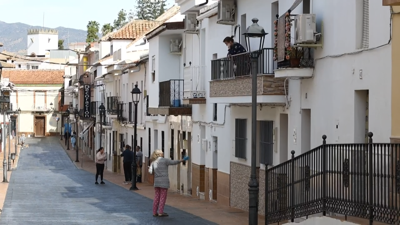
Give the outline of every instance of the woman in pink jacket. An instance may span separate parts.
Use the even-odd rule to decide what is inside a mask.
[[[98,176],[100,175],[101,180],[101,184],[105,184],[103,180],[104,164],[107,159],[106,154],[103,147],[102,147],[97,151],[96,156],[96,180],[95,184],[99,184],[98,181]]]

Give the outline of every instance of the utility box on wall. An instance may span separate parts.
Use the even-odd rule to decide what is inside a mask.
[[[296,15],[295,19],[295,23],[294,27],[295,31],[295,44],[316,43],[316,15],[314,14],[299,14],[301,15]]]

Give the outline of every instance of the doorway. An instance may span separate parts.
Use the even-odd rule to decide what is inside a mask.
[[[279,139],[280,163],[282,163],[288,160],[288,114],[280,114],[280,126]]]
[[[35,128],[35,137],[44,137],[45,135],[45,117],[43,116],[35,116],[35,122],[34,120]]]
[[[301,153],[304,153],[309,151],[310,149],[311,151],[311,109],[302,109],[301,116]]]

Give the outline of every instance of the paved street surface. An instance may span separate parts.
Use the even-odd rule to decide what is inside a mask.
[[[94,175],[86,171],[78,169],[73,163],[60,145],[57,138],[33,138],[27,140],[28,148],[21,152],[17,169],[12,173],[2,213],[0,219],[0,224],[38,224],[42,225],[51,224],[156,224],[216,224],[172,207],[166,206],[165,211],[171,216],[164,218],[153,218],[152,213],[152,200],[143,196],[106,181],[106,185],[94,185]]]

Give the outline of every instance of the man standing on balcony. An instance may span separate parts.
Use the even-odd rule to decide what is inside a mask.
[[[233,37],[226,37],[223,41],[228,48],[228,57],[242,53],[245,53],[246,51],[246,50],[241,44],[234,41]]]
[[[242,58],[242,62],[239,62],[241,61],[232,57],[232,56],[244,53],[246,52],[246,50],[241,44],[234,41],[233,37],[226,37],[223,41],[228,48],[228,53],[227,57],[230,59],[233,64],[233,71],[236,77],[237,76],[244,75],[248,75],[247,72],[249,71],[245,71],[246,66],[249,62],[246,58]]]

